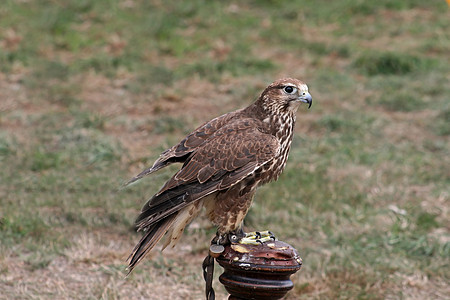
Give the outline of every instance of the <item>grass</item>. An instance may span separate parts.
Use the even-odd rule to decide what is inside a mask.
[[[449,170],[448,47],[448,8],[445,1],[300,1],[215,2],[211,1],[110,1],[7,1],[0,9],[0,228],[0,299],[140,299],[202,299],[203,285],[200,265],[215,231],[203,216],[190,225],[182,243],[175,249],[155,254],[125,279],[125,259],[141,235],[133,231],[133,221],[142,205],[177,168],[164,169],[146,181],[119,192],[121,184],[152,163],[159,153],[176,143],[194,127],[220,114],[248,105],[270,81],[286,75],[306,80],[316,102],[310,110],[298,112],[298,122],[288,165],[279,181],[260,188],[246,221],[248,229],[269,229],[298,249],[304,261],[303,269],[292,278],[296,286],[286,299],[445,299],[450,291]],[[221,271],[217,268],[215,286],[219,300],[227,296],[217,279]]]
[[[388,53],[367,54],[361,55],[355,62],[355,66],[369,75],[388,75],[393,74],[398,75],[407,74],[419,70],[424,70],[433,66],[433,62],[428,59],[421,58],[405,54],[386,52]]]

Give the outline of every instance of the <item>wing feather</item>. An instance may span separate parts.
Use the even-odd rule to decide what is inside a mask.
[[[140,215],[137,220],[138,227],[142,229],[147,227],[178,211],[191,203],[208,195],[229,188],[238,183],[265,164],[271,161],[280,148],[279,142],[274,136],[260,131],[257,126],[246,119],[244,123],[238,122],[220,129],[208,142],[201,145],[188,158],[181,169],[145,204]]]
[[[242,109],[218,117],[200,126],[186,137],[179,143],[171,148],[166,150],[160,154],[160,157],[156,160],[152,166],[146,169],[128,181],[124,186],[127,186],[139,180],[144,177],[153,173],[173,163],[182,162],[186,161],[190,154],[196,150],[196,148],[200,146],[212,136],[221,128],[241,113]]]

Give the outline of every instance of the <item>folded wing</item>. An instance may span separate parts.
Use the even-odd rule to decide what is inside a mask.
[[[151,174],[168,165],[174,163],[185,162],[189,155],[214,135],[217,131],[239,115],[242,110],[240,110],[223,115],[212,120],[200,126],[185,138],[178,144],[163,152],[151,167],[146,169],[139,174],[128,181],[125,185],[126,186],[135,182],[146,176]]]
[[[243,119],[223,127],[189,154],[180,170],[169,180],[165,184],[158,193],[153,196],[144,206],[136,222],[138,229],[142,230],[182,209],[191,203],[215,192],[225,190],[236,184],[265,164],[271,161],[278,151],[280,146],[278,140],[271,135],[261,132],[256,124],[250,119]]]

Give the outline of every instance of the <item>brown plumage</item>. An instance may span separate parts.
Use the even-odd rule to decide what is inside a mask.
[[[204,206],[211,222],[218,227],[218,237],[242,230],[242,222],[249,209],[257,186],[277,179],[284,167],[288,156],[298,107],[301,102],[308,103],[311,107],[312,99],[305,84],[297,79],[285,78],[276,81],[268,86],[254,103],[247,107],[218,117],[200,126],[178,144],[163,152],[153,165],[129,181],[128,185],[172,163],[183,163],[181,168],[144,206],[136,222],[137,228],[144,231],[144,235],[131,254],[129,265],[130,272],[167,232],[167,239],[163,247],[170,245],[174,246],[189,223],[196,217]]]

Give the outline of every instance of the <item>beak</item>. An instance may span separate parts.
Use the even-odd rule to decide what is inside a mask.
[[[307,91],[305,94],[300,96],[298,99],[298,100],[302,102],[307,103],[309,104],[308,109],[311,107],[312,103],[312,97]]]

